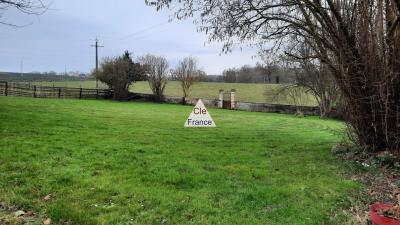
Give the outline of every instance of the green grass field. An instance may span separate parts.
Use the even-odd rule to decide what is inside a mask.
[[[51,218],[55,224],[247,224],[326,224],[332,212],[340,211],[349,193],[359,189],[360,185],[341,176],[343,163],[331,156],[330,148],[341,139],[340,132],[344,127],[342,123],[313,117],[300,118],[290,115],[245,112],[214,109],[209,110],[216,124],[217,128],[183,128],[184,123],[192,108],[188,106],[161,104],[83,100],[18,98],[14,97],[0,97],[0,201],[34,211]],[[53,199],[47,203],[42,197],[52,193]]]
[[[191,97],[209,99],[217,99],[220,89],[228,90],[235,89],[237,92],[236,97],[237,101],[246,102],[265,103],[288,104],[294,104],[293,100],[289,97],[282,95],[276,98],[276,91],[280,85],[274,84],[257,84],[235,83],[223,83],[205,82],[195,83],[192,89]],[[60,86],[74,87],[91,88],[95,88],[95,80],[88,80],[86,81],[75,81],[53,82],[35,82],[34,84],[46,86],[53,86],[51,85]],[[168,81],[165,93],[168,96],[183,96],[179,82],[175,81]],[[148,82],[137,82],[132,85],[131,91],[141,93],[151,93]],[[314,97],[305,93],[300,102],[301,105],[312,106],[316,106],[317,103]],[[107,88],[105,84],[100,83],[100,88]]]

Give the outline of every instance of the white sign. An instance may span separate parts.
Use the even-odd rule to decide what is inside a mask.
[[[193,109],[191,113],[185,123],[184,127],[216,127],[216,125],[207,110],[201,99],[199,99],[196,105]]]

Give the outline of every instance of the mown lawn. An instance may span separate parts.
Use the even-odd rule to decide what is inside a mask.
[[[184,123],[191,110],[189,106],[143,103],[79,100],[70,100],[0,97],[0,201],[34,211],[51,218],[56,225],[66,220],[70,224],[288,224],[324,224],[328,219],[329,215],[339,209],[349,193],[359,188],[358,184],[341,177],[342,163],[332,157],[330,153],[331,146],[340,140],[339,132],[343,127],[340,122],[319,119],[315,117],[299,118],[295,116],[210,109],[210,113],[217,124],[217,128],[183,128]],[[51,201],[42,200],[48,194],[54,195]]]
[[[236,100],[243,102],[268,103],[283,104],[294,104],[310,106],[316,106],[317,104],[315,98],[308,93],[304,93],[301,98],[296,99],[296,102],[289,96],[282,94],[277,96],[277,90],[283,85],[275,84],[259,84],[237,83],[227,83],[205,82],[199,82],[194,85],[191,92],[191,97],[196,98],[213,99],[217,99],[220,89],[227,91],[234,89],[236,90]],[[56,86],[79,87],[86,88],[95,88],[95,80],[87,80],[85,81],[68,81],[46,82],[34,82],[33,84],[49,86],[55,85]],[[182,96],[182,91],[179,82],[175,81],[169,81],[166,87],[165,94],[168,96]],[[151,93],[148,82],[135,82],[131,87],[130,91],[141,93]],[[107,88],[107,86],[100,82],[100,88]]]

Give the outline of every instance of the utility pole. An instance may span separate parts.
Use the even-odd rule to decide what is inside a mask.
[[[96,37],[95,44],[96,45],[92,45],[90,46],[95,47],[95,50],[96,54],[95,52],[96,62],[96,67],[95,71],[96,79],[96,89],[98,89],[98,81],[97,77],[98,69],[98,48],[101,47],[105,47],[103,46],[98,45],[98,40]]]

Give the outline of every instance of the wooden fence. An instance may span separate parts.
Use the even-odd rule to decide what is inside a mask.
[[[112,98],[112,91],[108,89],[96,89],[78,88],[58,87],[34,85],[22,83],[9,82],[5,81],[0,81],[0,96],[19,96],[39,98],[67,98],[90,99],[105,99]]]

